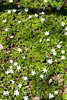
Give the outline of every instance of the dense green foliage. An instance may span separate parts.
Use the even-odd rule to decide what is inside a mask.
[[[34,8],[39,8],[40,9],[48,6],[49,5],[54,6],[52,7],[61,6],[63,4],[64,0],[48,0],[48,4],[45,3],[44,0],[20,0],[20,2],[21,6],[25,7]]]
[[[67,84],[67,72],[63,78],[64,71],[67,67],[67,35],[65,35],[66,31],[65,29],[67,26],[67,7],[64,8],[60,10],[55,9],[58,7],[61,7],[64,1],[65,0],[48,0],[48,3],[45,3],[44,0],[20,0],[20,9],[19,7],[18,9],[16,5],[17,1],[18,0],[14,0],[14,2],[12,4],[7,1],[9,0],[1,0],[0,3],[1,6],[0,11],[0,45],[2,45],[4,49],[0,50],[0,99],[5,100],[23,100],[24,95],[25,96],[28,96],[29,100],[32,100],[33,97],[39,96],[41,100],[61,100],[61,97],[63,100],[67,100],[67,93],[63,92],[62,96],[60,96],[60,91],[62,91],[62,84],[64,79],[64,88],[66,88]],[[20,92],[18,96],[14,96],[14,91],[18,89],[19,93]],[[52,51],[50,51],[54,48],[56,51],[57,55],[53,55]],[[4,95],[4,91],[10,91],[9,96]],[[49,93],[53,94],[55,96],[51,99],[49,98]],[[50,64],[49,65],[48,61],[50,58],[53,62]],[[25,8],[29,7],[29,11],[27,12],[25,12]],[[6,74],[6,71],[11,71],[11,69],[12,69],[13,73],[9,72],[10,73]],[[20,82],[22,85],[21,89],[20,87],[19,89],[18,85]],[[54,91],[58,90],[58,95],[54,94]],[[64,54],[65,59],[63,61],[61,58]],[[44,74],[43,69],[47,68],[47,72],[45,72]],[[63,49],[65,52],[65,54],[60,53]],[[16,7],[17,8],[16,12],[13,12],[13,8],[14,10]],[[49,35],[45,35],[46,30],[49,34],[50,33]],[[18,49],[19,48],[23,50],[20,53]],[[35,71],[35,75],[32,75],[32,71]],[[38,17],[35,17],[35,13],[39,14],[38,15]],[[62,24],[63,21],[65,24],[66,25],[62,26],[61,22]],[[49,81],[51,78],[53,82],[49,83]],[[8,14],[8,10],[12,11],[10,12],[12,13]],[[42,22],[42,18],[46,19],[44,20],[46,21]],[[44,77],[43,79],[39,76],[43,75]],[[5,23],[2,21],[6,19],[7,20]],[[27,79],[25,82],[24,77],[27,77]],[[15,81],[14,85],[13,83],[12,85],[12,81]],[[43,9],[45,14],[42,14]],[[62,46],[59,49],[58,45]],[[10,60],[14,60],[13,61],[11,64]],[[17,68],[20,66],[21,70]],[[8,31],[5,30],[7,27]],[[11,68],[9,67],[11,66],[14,68]],[[57,78],[58,75],[59,81]],[[17,62],[17,66],[16,64],[15,62]],[[45,8],[45,9],[42,8],[46,7]],[[56,78],[54,77],[55,75],[56,77]],[[31,18],[29,17],[32,16]],[[17,22],[20,21],[22,22]]]

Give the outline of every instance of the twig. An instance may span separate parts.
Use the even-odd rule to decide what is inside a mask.
[[[64,80],[67,69],[65,69],[63,75],[63,80],[61,88],[62,87],[61,99],[62,100],[63,100],[62,96],[64,91],[64,84],[65,80]]]
[[[61,8],[64,8],[65,4],[66,6],[67,0],[65,0],[64,3]]]

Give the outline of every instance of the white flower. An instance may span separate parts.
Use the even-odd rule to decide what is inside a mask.
[[[24,81],[26,81],[28,79],[25,75],[25,77],[23,77]]]
[[[38,14],[35,13],[35,17],[38,17]]]
[[[56,46],[58,47],[56,48],[59,48],[60,50],[61,46],[60,44]]]
[[[57,62],[57,59],[53,60],[56,62]]]
[[[13,85],[14,83],[16,82],[12,80],[11,81]]]
[[[54,95],[50,93],[49,94],[49,99],[54,98]]]
[[[8,67],[11,69],[14,67],[12,65]]]
[[[17,90],[15,90],[14,93],[15,96],[18,96],[19,95],[19,91]]]
[[[47,71],[47,69],[45,68],[42,70],[45,74]]]
[[[44,18],[41,18],[41,19],[42,24],[45,20]]]
[[[58,93],[57,89],[55,92],[54,90],[54,94],[57,95]]]
[[[14,0],[9,0],[10,3],[14,2],[12,1]]]
[[[14,64],[14,66],[17,66],[18,65],[16,61]]]
[[[19,20],[18,22],[20,25],[21,21],[21,20]]]
[[[34,76],[36,74],[35,71],[32,71],[32,75]]]
[[[7,75],[11,72],[7,70],[6,72],[5,70],[5,74],[7,74]]]
[[[49,2],[47,1],[49,0],[44,0],[45,3]]]
[[[67,32],[65,32],[65,35],[67,35]]]
[[[24,9],[26,13],[27,12],[30,10],[27,8]]]
[[[24,100],[28,100],[28,96],[24,96],[23,98]]]
[[[13,60],[10,60],[11,65],[13,62]]]
[[[54,63],[53,62],[53,61],[54,60],[50,59],[46,61],[50,64]]]
[[[41,14],[44,15],[45,14],[42,10]]]
[[[3,23],[6,23],[7,22],[6,18],[4,21],[3,19]]]
[[[54,48],[50,51],[55,52],[55,49]]]
[[[11,10],[8,10],[8,14],[12,13],[11,12]]]
[[[59,7],[55,8],[59,11],[61,8],[62,7]]]
[[[61,24],[61,26],[65,27],[63,26],[67,25],[63,22]]]
[[[67,27],[66,26],[65,31],[67,31]]]
[[[17,70],[21,70],[21,66],[19,66],[18,65]]]
[[[31,19],[32,17],[32,15],[28,15],[30,16],[27,18]]]
[[[62,41],[59,43],[62,44],[64,42]]]
[[[9,73],[10,72],[12,75],[14,72],[14,70],[10,69]]]
[[[10,36],[11,40],[14,36],[12,36],[14,35]]]
[[[44,77],[44,75],[40,75],[40,78],[43,79]]]
[[[19,47],[17,51],[20,53],[22,52],[22,49],[20,48]]]
[[[49,40],[51,39],[47,39],[47,42],[51,41]]]
[[[23,59],[25,59],[25,56],[23,56]]]
[[[42,39],[40,39],[40,44],[42,41]]]
[[[6,28],[5,31],[8,32],[8,28]]]
[[[65,56],[61,56],[61,60],[65,60]]]
[[[63,54],[65,54],[65,51],[63,50],[60,52]]]
[[[49,84],[53,82],[53,80],[51,78],[49,81]]]
[[[22,86],[21,82],[20,84],[19,82],[18,87],[21,88]]]
[[[56,56],[58,54],[55,52],[53,52],[53,55]]]
[[[14,14],[16,11],[16,9],[13,9]]]
[[[45,31],[47,32],[43,33],[47,36],[50,34],[49,31]]]
[[[8,96],[9,96],[9,91],[4,91],[3,95]]]

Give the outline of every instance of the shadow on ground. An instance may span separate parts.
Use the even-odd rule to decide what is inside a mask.
[[[3,12],[4,10],[13,9],[17,8],[16,5],[17,4],[0,4],[0,12]]]
[[[57,11],[55,7],[47,6],[49,7],[45,9],[41,8],[43,9],[35,8],[29,8],[29,14],[40,13],[38,12],[44,11],[46,15],[47,14],[48,15],[54,13],[52,14],[62,15],[66,16],[67,14],[67,5],[64,9],[63,7],[60,11]],[[10,9],[16,9],[14,8],[19,9],[17,7],[17,5],[15,4],[3,4],[5,5],[1,4],[0,5],[0,12],[4,12],[2,11]],[[20,10],[25,9],[23,7],[21,8],[19,8]]]
[[[55,7],[49,7],[44,10],[42,9],[37,8],[39,9],[33,8],[29,8],[29,12],[30,14],[34,13],[38,13],[39,12],[44,11],[46,15],[47,14],[48,15],[54,13],[52,14],[62,15],[66,16],[67,14],[67,7],[63,8],[59,11],[57,11]]]

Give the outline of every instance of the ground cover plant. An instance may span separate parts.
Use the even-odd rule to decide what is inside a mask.
[[[63,8],[64,0],[0,0],[0,100],[67,100],[67,6],[66,4]]]

